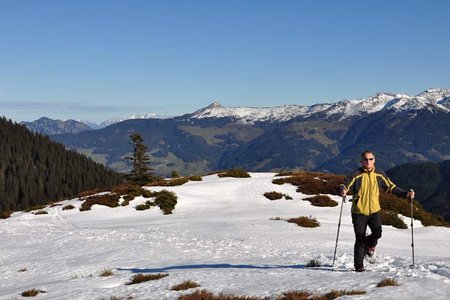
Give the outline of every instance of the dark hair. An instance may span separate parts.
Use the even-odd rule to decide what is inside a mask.
[[[362,159],[365,158],[366,153],[367,154],[372,154],[375,158],[375,154],[370,150],[366,150],[362,152],[360,156],[361,156]]]

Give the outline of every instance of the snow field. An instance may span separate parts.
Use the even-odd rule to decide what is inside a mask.
[[[172,215],[163,215],[159,208],[136,212],[134,207],[148,199],[136,198],[126,207],[111,208],[94,205],[91,211],[80,212],[81,201],[76,199],[64,201],[62,205],[73,204],[77,209],[63,211],[61,206],[46,208],[48,215],[36,215],[20,212],[5,220],[0,220],[1,245],[0,250],[0,299],[19,299],[22,291],[35,288],[47,291],[38,295],[39,299],[106,299],[130,295],[137,299],[174,299],[183,294],[191,293],[195,289],[178,292],[169,290],[172,286],[187,280],[195,281],[210,292],[257,296],[275,297],[285,291],[307,289],[321,294],[334,289],[365,290],[367,295],[350,297],[354,299],[420,299],[428,297],[435,299],[449,299],[450,292],[450,229],[439,227],[421,227],[416,220],[414,226],[416,266],[411,267],[411,234],[409,229],[403,230],[383,226],[383,236],[379,243],[377,264],[367,265],[368,273],[353,273],[353,232],[350,214],[351,202],[344,205],[335,272],[331,270],[340,207],[314,207],[307,201],[302,201],[306,196],[295,191],[297,187],[287,184],[281,186],[272,184],[274,173],[251,173],[251,178],[219,178],[215,175],[207,176],[200,182],[191,182],[175,187],[156,187],[151,190],[172,190],[178,195],[178,203]],[[287,218],[310,215],[318,219],[322,226],[315,228],[304,228],[282,221],[269,220],[276,217]],[[169,273],[168,277],[155,281],[132,285],[126,285],[134,274]],[[272,191],[290,195],[294,199],[270,201],[262,195]],[[384,278],[394,278],[400,283],[399,287],[375,288],[376,284]],[[316,268],[305,268],[311,259],[318,259],[324,266]],[[99,277],[104,269],[111,269],[115,275],[108,277]],[[332,196],[339,204],[341,197]]]

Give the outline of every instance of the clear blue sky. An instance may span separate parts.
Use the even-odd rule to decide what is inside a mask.
[[[414,95],[430,87],[450,88],[450,0],[390,0],[370,1],[320,0],[298,1],[231,0],[209,1],[93,0],[0,0],[0,114],[17,121],[37,119],[42,116],[63,119],[72,118],[102,121],[112,116],[127,116],[137,113],[154,113],[166,115],[179,115],[194,111],[216,101],[226,106],[273,106],[287,104],[309,105],[320,102],[332,102],[369,96],[379,91],[402,92]]]

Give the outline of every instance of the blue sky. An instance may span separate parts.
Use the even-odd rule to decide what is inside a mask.
[[[61,119],[76,118],[99,122],[114,116],[127,116],[139,113],[155,113],[165,115],[179,115],[192,112],[215,101],[227,106],[274,106],[286,104],[308,105],[370,96],[378,91],[403,92],[413,95],[431,87],[450,88],[450,1],[431,0],[342,1],[334,0],[287,1],[241,0],[203,1],[173,0],[159,1],[129,0],[125,1],[43,0],[0,0],[0,114],[17,121],[33,120],[43,116]]]

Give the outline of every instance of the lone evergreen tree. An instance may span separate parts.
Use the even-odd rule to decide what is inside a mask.
[[[146,153],[148,148],[144,143],[144,138],[139,134],[135,133],[129,136],[134,146],[133,157],[128,157],[125,159],[132,160],[133,168],[131,172],[127,177],[127,181],[142,185],[152,181],[154,178],[151,172],[151,169],[148,164],[150,160],[148,155]]]

